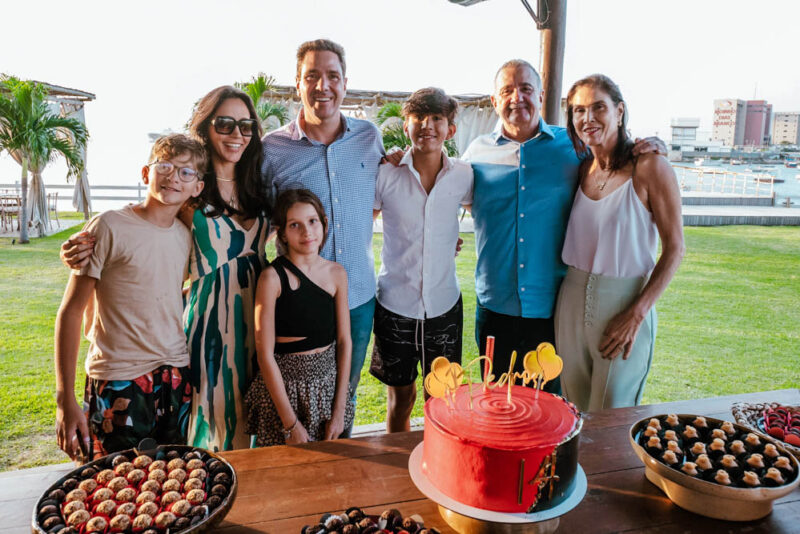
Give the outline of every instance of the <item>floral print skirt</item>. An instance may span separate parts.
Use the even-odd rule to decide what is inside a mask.
[[[87,377],[84,400],[84,412],[87,417],[91,443],[89,459],[96,459],[110,453],[137,447],[142,439],[153,438],[160,444],[184,444],[191,405],[191,388],[187,367],[179,368],[165,365],[132,380],[100,380]]]

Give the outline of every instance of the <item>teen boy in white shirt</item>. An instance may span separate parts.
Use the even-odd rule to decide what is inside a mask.
[[[398,166],[386,163],[380,167],[376,185],[374,216],[383,213],[383,232],[382,264],[377,283],[377,300],[374,321],[374,343],[370,373],[388,386],[387,405],[387,432],[408,431],[416,395],[417,364],[421,362],[423,375],[428,373],[433,359],[442,355],[454,362],[461,362],[463,312],[453,253],[459,236],[459,208],[472,206],[473,171],[469,164],[447,156],[443,151],[445,141],[452,138],[456,131],[455,118],[458,103],[438,88],[424,88],[413,93],[403,105],[404,130],[413,144]]]

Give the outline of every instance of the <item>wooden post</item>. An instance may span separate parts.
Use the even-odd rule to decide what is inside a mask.
[[[543,118],[548,124],[559,125],[561,117],[561,92],[563,77],[563,69],[565,42],[566,18],[566,10],[567,0],[547,0],[547,2],[541,2],[539,6],[546,5],[549,9],[549,13],[545,14],[540,7],[539,12],[539,17],[547,17],[541,35],[542,63],[540,67],[542,78],[544,94],[542,113]]]

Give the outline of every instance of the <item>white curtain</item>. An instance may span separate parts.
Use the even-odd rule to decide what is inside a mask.
[[[456,120],[457,129],[454,139],[460,155],[463,154],[471,142],[476,138],[481,135],[492,132],[497,124],[498,118],[494,110],[491,106],[481,107],[477,106],[465,106],[461,108]]]
[[[81,158],[84,164],[80,175],[76,178],[75,185],[73,190],[72,203],[77,212],[83,212],[88,220],[91,212],[91,195],[86,168],[87,157],[86,150],[86,145],[81,150]],[[85,125],[85,116],[83,104],[61,103],[61,112],[62,116],[69,117],[76,119]]]

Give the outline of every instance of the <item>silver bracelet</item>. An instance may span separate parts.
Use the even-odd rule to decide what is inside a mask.
[[[287,440],[290,438],[292,433],[296,427],[300,419],[296,417],[295,422],[290,427],[286,428],[283,429],[284,438]]]

